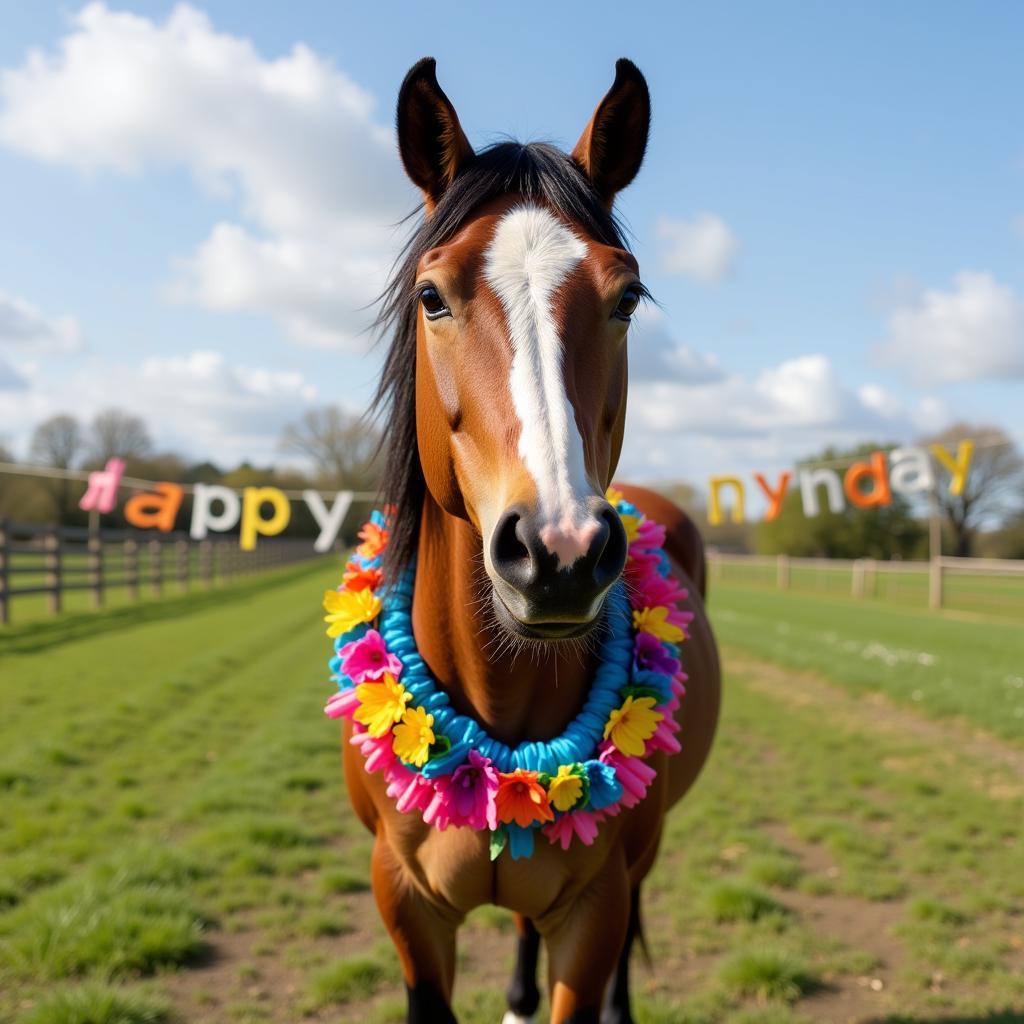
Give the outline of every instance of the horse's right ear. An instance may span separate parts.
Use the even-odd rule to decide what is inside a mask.
[[[616,61],[616,77],[610,89],[598,106],[571,154],[589,179],[605,205],[610,208],[616,194],[631,182],[640,168],[648,140],[651,111],[649,92],[644,76],[630,60],[623,58]]]
[[[407,174],[422,191],[427,212],[431,211],[458,174],[474,158],[474,152],[462,129],[454,107],[437,82],[435,58],[428,57],[421,60],[410,69],[400,89],[397,107],[397,129],[400,153]]]

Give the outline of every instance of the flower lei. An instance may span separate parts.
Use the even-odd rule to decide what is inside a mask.
[[[665,528],[645,517],[617,491],[609,490],[608,497],[620,516],[629,542],[624,578],[608,593],[607,632],[602,642],[598,668],[582,710],[557,739],[508,746],[491,737],[472,718],[456,713],[418,652],[412,630],[411,613],[415,568],[408,569],[396,584],[385,581],[380,565],[388,539],[387,517],[376,511],[359,533],[362,542],[347,563],[341,585],[324,596],[328,636],[334,639],[335,654],[328,664],[340,690],[328,700],[324,712],[331,718],[345,717],[353,723],[352,743],[362,752],[367,772],[382,772],[399,812],[420,812],[425,822],[442,830],[451,825],[489,831],[492,860],[507,846],[513,859],[531,856],[537,831],[566,850],[575,836],[587,846],[594,842],[601,821],[639,803],[657,772],[646,762],[657,749],[672,755],[680,749],[673,712],[678,708],[686,678],[676,654],[693,614],[678,607],[689,596],[673,577],[663,550]]]

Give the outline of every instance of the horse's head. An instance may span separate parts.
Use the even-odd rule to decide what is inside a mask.
[[[404,353],[393,346],[383,380],[396,413],[401,395],[400,375],[415,360],[415,438],[424,485],[447,513],[469,519],[481,534],[484,561],[499,622],[517,634],[544,640],[582,635],[599,620],[606,594],[624,569],[627,541],[620,519],[604,497],[620,454],[625,414],[627,375],[626,338],[631,316],[644,292],[633,256],[626,250],[611,212],[613,197],[635,177],[646,148],[650,111],[646,82],[633,64],[619,60],[614,84],[597,108],[571,155],[542,144],[501,143],[474,154],[452,105],[436,81],[433,59],[415,65],[401,87],[397,115],[400,151],[407,173],[423,193],[426,216],[390,291],[390,314],[411,339]],[[392,444],[389,474],[401,456]]]

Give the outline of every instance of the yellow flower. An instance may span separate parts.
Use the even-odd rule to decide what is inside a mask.
[[[620,514],[620,519],[625,530],[628,544],[634,542],[639,535],[640,517],[629,514]]]
[[[329,590],[325,592],[323,606],[327,614],[323,620],[329,624],[327,635],[333,638],[347,632],[362,623],[371,621],[377,617],[381,608],[381,600],[367,589],[356,591],[340,591]]]
[[[633,623],[636,630],[646,632],[664,641],[675,643],[682,642],[686,638],[683,630],[678,626],[667,621],[669,609],[664,606],[658,606],[633,611]]]
[[[428,759],[430,746],[435,742],[435,736],[433,731],[434,717],[418,706],[406,710],[402,716],[401,722],[394,727],[393,751],[399,758],[409,764],[422,767]]]
[[[355,720],[367,726],[368,733],[377,738],[384,736],[391,728],[393,724],[400,721],[412,696],[390,673],[385,673],[381,682],[369,682],[361,684],[356,688],[356,696],[360,704],[354,715]]]
[[[552,777],[548,785],[548,794],[550,801],[558,811],[568,811],[579,799],[582,794],[583,786],[582,779],[577,775],[573,773],[571,766],[561,765],[556,775]]]
[[[616,505],[624,499],[624,496],[622,492],[613,486],[609,486],[606,491],[605,496],[606,500],[612,505]]]
[[[634,698],[630,695],[621,707],[612,711],[604,729],[604,738],[609,739],[619,751],[628,756],[643,756],[645,749],[645,743],[654,733],[663,717],[661,713],[654,710],[655,698],[651,697]]]

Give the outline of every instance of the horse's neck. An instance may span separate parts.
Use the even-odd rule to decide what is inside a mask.
[[[445,514],[427,495],[422,516],[413,609],[413,627],[419,650],[439,683],[449,695],[456,710],[473,716],[492,736],[508,744],[557,736],[582,706],[593,671],[593,658],[570,648],[538,653],[528,649],[513,654],[505,636],[495,624],[489,606],[491,598],[483,566],[480,538],[469,523]]]

